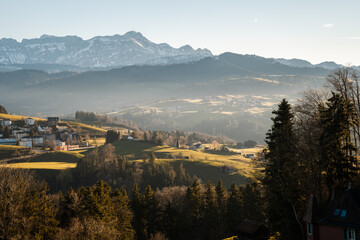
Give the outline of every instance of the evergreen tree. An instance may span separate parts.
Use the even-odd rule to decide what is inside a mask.
[[[26,202],[24,202],[24,207],[23,211],[28,218],[31,224],[31,227],[29,232],[32,239],[54,239],[59,229],[57,228],[58,222],[55,218],[55,213],[53,205],[46,194],[47,188],[45,184],[41,189],[35,189],[31,191]]]
[[[144,220],[145,215],[142,198],[142,196],[139,191],[138,185],[136,184],[135,183],[132,193],[131,207],[132,209],[134,214],[133,225],[137,239],[140,240],[146,239],[147,234],[145,230],[145,218]]]
[[[243,208],[242,210],[243,201],[241,193],[239,189],[235,183],[233,183],[230,188],[229,191],[229,196],[227,204],[227,224],[229,228],[229,230],[233,233],[235,233],[238,226],[241,222],[243,219]]]
[[[204,238],[207,239],[221,239],[222,231],[218,228],[219,226],[219,211],[217,203],[217,197],[216,192],[213,185],[209,182],[205,185],[204,202]]]
[[[267,202],[267,215],[272,232],[280,232],[282,239],[302,239],[303,232],[302,223],[299,217],[302,213],[304,204],[299,197],[302,192],[300,181],[302,174],[302,169],[297,157],[296,137],[293,128],[293,116],[290,105],[284,98],[278,106],[278,110],[273,111],[274,117],[272,118],[273,124],[266,136],[266,142],[268,147],[265,151],[265,159],[267,164],[265,167],[265,176],[263,180],[263,184],[265,189],[265,198]]]
[[[257,183],[247,183],[245,187],[242,188],[243,202],[244,217],[247,219],[253,220],[259,222],[265,222],[264,210],[263,205],[263,199],[261,195],[260,188]]]
[[[351,130],[353,126],[358,124],[357,116],[355,112],[353,104],[351,104],[349,100],[346,100],[338,94],[332,93],[332,97],[328,101],[326,107],[322,107],[320,111],[321,115],[320,115],[322,134],[320,139],[321,153],[321,158],[325,175],[326,184],[329,189],[329,198],[334,190],[343,191],[347,185],[357,174],[358,169],[356,156],[357,150],[352,142],[351,135]]]
[[[70,223],[72,218],[76,217],[77,213],[78,215],[80,201],[76,192],[70,187],[66,194],[63,198],[61,202],[62,208],[61,222],[61,226],[66,227],[68,227]]]
[[[5,138],[9,138],[11,135],[11,128],[10,130],[9,126],[5,126],[3,134],[4,139]]]
[[[225,187],[224,187],[222,182],[221,179],[218,182],[218,183],[215,188],[216,194],[216,202],[218,209],[218,228],[220,232],[225,232],[227,229],[226,224],[227,204],[227,192]]]
[[[135,232],[133,229],[131,224],[133,216],[130,206],[129,200],[125,189],[121,187],[121,190],[116,190],[113,202],[114,206],[114,210],[117,217],[116,224],[116,228],[119,232],[119,236],[118,239],[123,240],[127,240],[134,239],[134,236]]]
[[[185,200],[185,210],[184,214],[183,223],[184,231],[186,236],[181,237],[190,239],[191,238],[195,239],[202,235],[203,226],[203,206],[204,208],[203,199],[203,194],[201,190],[201,186],[199,180],[196,180],[192,185],[187,188]]]
[[[146,232],[148,236],[155,235],[158,229],[157,228],[159,222],[160,216],[160,209],[159,204],[150,185],[148,185],[145,190],[144,194],[143,195],[143,201],[144,215]]]

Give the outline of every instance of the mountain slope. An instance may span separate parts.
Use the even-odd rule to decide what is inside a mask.
[[[199,49],[195,50],[188,45],[178,48],[174,48],[165,43],[157,44],[150,41],[140,33],[131,31],[123,35],[105,36],[97,36],[88,40],[84,40],[76,36],[59,37],[44,35],[36,39],[25,39],[19,42],[13,39],[7,39],[5,38],[0,40],[0,64],[4,65],[25,64],[51,64],[75,66],[85,68],[93,68],[122,66],[148,64],[161,64],[184,63],[199,60],[205,57],[212,56],[211,52],[206,49]]]

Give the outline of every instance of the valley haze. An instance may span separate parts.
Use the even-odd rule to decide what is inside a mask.
[[[25,39],[19,43],[13,39],[0,39],[0,100],[11,112],[28,115],[56,115],[73,117],[76,110],[92,111],[135,121],[140,128],[163,130],[183,129],[189,131],[200,131],[215,135],[222,134],[239,140],[253,138],[260,142],[264,139],[264,134],[269,125],[269,115],[276,103],[285,97],[293,101],[298,97],[299,92],[310,88],[323,87],[326,76],[333,70],[342,66],[330,61],[314,65],[303,59],[281,59],[265,58],[254,55],[243,55],[228,52],[215,56],[207,49],[194,49],[188,45],[178,48],[173,48],[165,43],[155,44],[138,32],[132,31],[122,35],[100,36],[87,40],[74,36],[59,37],[46,35],[35,39]],[[226,128],[222,127],[226,121],[235,121],[234,126]]]

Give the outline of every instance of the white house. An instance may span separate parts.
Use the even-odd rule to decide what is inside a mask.
[[[25,124],[30,125],[34,125],[35,124],[35,120],[32,118],[29,118],[25,119]]]
[[[9,119],[1,119],[0,121],[0,125],[7,126],[8,126],[12,124],[12,121]]]
[[[26,136],[28,136],[28,133],[27,133],[23,131],[19,131],[14,134],[14,135],[16,139],[21,139]]]
[[[32,148],[32,141],[20,141],[19,144],[21,146]]]
[[[39,146],[43,145],[44,139],[44,137],[42,136],[25,136],[27,137],[23,137],[22,140],[28,141],[32,141],[34,147],[35,146]]]

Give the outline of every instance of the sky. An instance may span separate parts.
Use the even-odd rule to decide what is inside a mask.
[[[165,42],[176,48],[188,44],[195,48],[207,48],[217,55],[227,51],[242,54],[253,54],[265,57],[286,58],[298,58],[308,60],[314,64],[326,61],[333,61],[343,64],[360,65],[360,0],[352,0],[246,0],[133,0],[129,1],[123,0],[64,0],[60,1],[52,0],[0,0],[0,38],[13,38],[19,41],[25,38],[37,38],[44,34],[60,36],[75,35],[87,39],[101,35],[123,34],[129,31],[135,31],[140,32],[150,40],[156,43]]]

